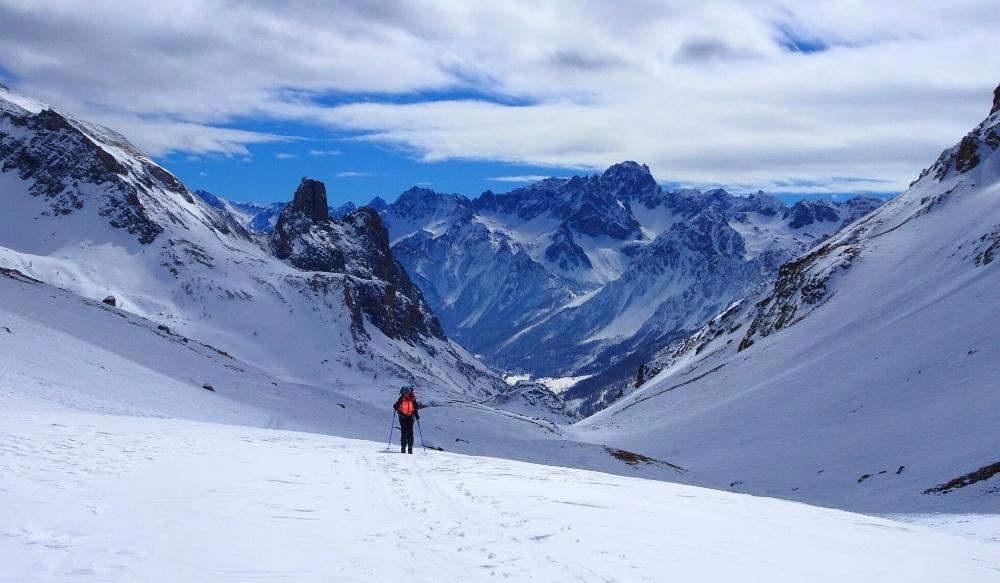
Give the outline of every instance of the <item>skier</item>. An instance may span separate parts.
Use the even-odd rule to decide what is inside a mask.
[[[413,450],[414,437],[413,430],[415,420],[419,420],[419,405],[416,400],[413,386],[405,386],[400,389],[400,395],[392,408],[398,413],[401,432],[401,452],[412,454]]]

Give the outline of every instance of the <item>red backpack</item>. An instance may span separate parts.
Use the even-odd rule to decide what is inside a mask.
[[[402,396],[399,408],[400,414],[408,417],[414,415],[416,409],[415,400],[413,393],[408,393]]]

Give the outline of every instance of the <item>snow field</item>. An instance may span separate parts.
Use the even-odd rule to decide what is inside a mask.
[[[382,452],[383,444],[310,434],[172,420],[5,409],[0,418],[0,581],[469,581],[507,579],[521,581],[1000,581],[1000,545],[881,519],[776,500],[576,470],[435,452],[406,455]]]

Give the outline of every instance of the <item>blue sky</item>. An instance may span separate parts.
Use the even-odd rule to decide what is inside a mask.
[[[502,192],[531,183],[529,178],[540,176],[563,176],[592,173],[587,169],[573,169],[479,161],[454,160],[438,162],[421,162],[405,151],[395,147],[355,140],[350,135],[338,135],[308,127],[266,128],[245,123],[241,128],[255,131],[268,130],[300,137],[289,142],[248,146],[251,156],[194,155],[175,153],[156,159],[192,189],[203,189],[237,201],[276,201],[289,199],[303,175],[325,182],[332,205],[349,201],[364,205],[377,195],[391,201],[411,186],[420,186],[444,192],[455,192],[474,197],[487,189]]]
[[[459,193],[474,198],[486,190],[502,193],[531,183],[542,177],[584,175],[603,172],[603,167],[567,167],[518,164],[485,160],[448,160],[433,162],[421,161],[407,149],[363,140],[359,134],[339,133],[303,124],[269,124],[246,122],[229,126],[239,129],[292,137],[286,141],[248,146],[249,156],[174,153],[157,157],[157,161],[173,172],[192,189],[203,189],[232,200],[268,202],[288,200],[303,176],[324,181],[332,205],[339,205],[349,201],[362,206],[377,195],[390,202],[409,187],[418,186],[448,193]],[[899,193],[889,184],[869,190],[834,188],[833,192],[812,193],[804,188],[816,184],[799,182],[777,182],[783,190],[776,195],[787,202],[810,198],[838,198],[858,194],[887,198]],[[662,176],[654,176],[666,189],[690,186]],[[696,185],[703,188],[723,187],[733,192],[752,192],[738,186],[711,183]],[[795,186],[802,186],[804,191],[796,192]],[[422,96],[410,96],[419,101]]]
[[[275,200],[286,199],[304,174],[325,181],[335,202],[366,202],[376,195],[390,199],[413,184],[474,196],[487,189],[503,191],[529,182],[496,181],[503,177],[565,176],[596,171],[626,159],[647,164],[661,183],[744,192],[761,190],[788,197],[898,192],[985,115],[1000,68],[1000,53],[981,49],[994,45],[1000,19],[994,0],[907,0],[904,10],[895,2],[858,4],[855,0],[721,0],[701,3],[684,0],[627,0],[615,3],[578,0],[505,0],[496,2],[316,0],[182,0],[138,6],[122,2],[0,0],[0,75],[11,88],[74,115],[116,129],[190,185],[236,199]]]

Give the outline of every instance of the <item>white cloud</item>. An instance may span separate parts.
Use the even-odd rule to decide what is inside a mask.
[[[572,0],[531,0],[473,4],[434,0],[421,3],[293,0],[289,2],[180,0],[137,8],[126,3],[59,0],[43,3],[0,0],[0,67],[10,73],[13,87],[121,130],[153,154],[173,151],[244,156],[247,145],[288,138],[222,127],[243,120],[299,122],[358,134],[361,139],[398,146],[421,160],[473,159],[597,169],[626,158],[647,162],[660,179],[692,184],[765,185],[805,179],[830,188],[838,177],[892,181],[885,188],[900,188],[985,115],[1000,66],[1000,53],[983,48],[993,46],[1000,19],[994,0],[857,4],[856,0],[774,0],[697,2],[638,0],[613,4]],[[452,93],[485,99],[444,100]]]
[[[547,176],[535,175],[517,175],[515,176],[500,176],[487,178],[487,180],[508,183],[534,183],[548,178]]]
[[[342,171],[336,173],[335,176],[339,178],[364,178],[369,177],[382,176],[382,174],[369,172],[355,171]]]
[[[309,152],[310,155],[314,157],[321,157],[338,156],[342,154],[342,151],[338,150],[323,150],[311,149]]]
[[[279,152],[274,154],[275,158],[282,160],[294,159],[298,157],[296,154],[285,152]]]

